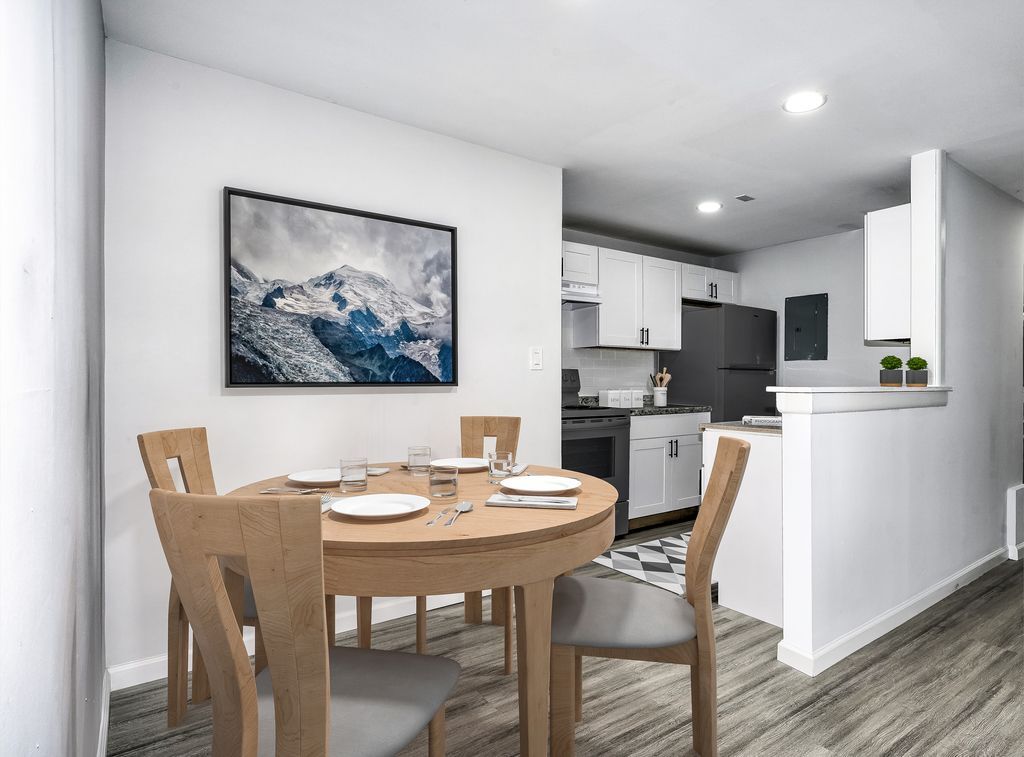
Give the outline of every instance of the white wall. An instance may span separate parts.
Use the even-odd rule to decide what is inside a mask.
[[[877,384],[880,358],[892,353],[905,360],[909,355],[909,347],[893,344],[877,346],[864,344],[863,249],[863,232],[858,230],[739,253],[721,258],[722,267],[740,272],[740,304],[775,310],[778,314],[778,384],[785,386],[853,386]],[[829,296],[828,359],[823,361],[783,361],[785,298],[824,292]]]
[[[256,478],[333,463],[340,455],[360,453],[378,461],[403,459],[409,444],[426,443],[443,456],[457,453],[460,414],[512,414],[523,416],[520,459],[536,464],[558,464],[560,458],[559,295],[561,171],[112,41],[108,43],[106,314],[107,344],[106,476],[107,648],[115,686],[163,674],[168,574],[149,512],[146,479],[134,437],[142,431],[193,425],[207,426],[219,491],[225,492]],[[224,389],[223,384],[223,299],[220,192],[227,185],[458,226],[459,387],[454,389]],[[544,348],[545,371],[528,371],[528,347]],[[339,600],[339,612],[350,618],[351,604]]]
[[[99,2],[12,0],[0,4],[0,92],[4,92],[0,168],[0,227],[3,233],[0,279],[0,555],[0,751],[6,755],[92,755],[103,747],[104,695],[100,469],[100,415],[102,356],[100,267],[101,263],[103,113],[103,33]]]
[[[784,413],[784,488],[785,632],[779,658],[819,670],[892,628],[1006,558],[1006,489],[1021,482],[1022,442],[1022,336],[1021,305],[1024,294],[1024,205],[950,161],[944,179],[945,273],[943,307],[946,383],[952,386],[947,406],[806,415]]]

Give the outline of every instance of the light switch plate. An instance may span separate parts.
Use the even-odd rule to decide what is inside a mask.
[[[543,347],[531,347],[529,353],[529,366],[530,370],[543,370]]]

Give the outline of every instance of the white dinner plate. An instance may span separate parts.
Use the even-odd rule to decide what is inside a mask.
[[[340,471],[338,467],[331,468],[308,470],[291,474],[287,477],[289,482],[306,486],[331,486],[338,485],[340,481]]]
[[[380,519],[393,518],[418,512],[428,508],[430,500],[419,495],[382,493],[355,496],[334,500],[330,509],[339,514],[354,518],[367,519]]]
[[[449,458],[432,460],[430,465],[437,466],[445,466],[458,468],[460,472],[470,472],[488,469],[488,463],[487,459],[481,458],[461,457],[463,458]]]
[[[519,476],[506,478],[500,482],[502,487],[519,493],[530,494],[551,495],[573,490],[581,486],[581,481],[574,478],[544,475],[533,475],[531,476]]]

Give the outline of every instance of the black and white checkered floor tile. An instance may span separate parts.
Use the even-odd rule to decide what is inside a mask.
[[[673,537],[666,537],[632,546],[613,549],[595,558],[594,562],[679,595],[684,595],[685,558],[690,534],[686,533]]]

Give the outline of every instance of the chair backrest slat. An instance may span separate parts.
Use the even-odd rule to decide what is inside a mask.
[[[256,756],[258,725],[255,680],[224,583],[218,558],[243,558],[247,567],[257,607],[274,693],[277,757],[303,757],[326,754],[327,743],[329,688],[320,509],[316,502],[298,497],[268,498],[242,498],[187,494],[155,489],[149,494],[163,548],[209,673],[214,710],[214,755]]]
[[[462,416],[460,420],[461,424],[461,441],[462,455],[468,457],[483,457],[484,438],[492,437],[496,439],[496,451],[505,451],[512,452],[514,458],[517,453],[521,422],[521,417],[505,416]]]
[[[750,444],[743,440],[722,436],[719,441],[714,464],[687,549],[685,572],[686,596],[691,605],[704,600],[710,601],[711,571],[718,548],[737,496],[749,455]]]
[[[216,490],[205,427],[196,427],[150,432],[138,435],[137,439],[151,487],[173,491],[177,488],[167,461],[177,459],[181,472],[185,491],[197,494],[216,494]]]

